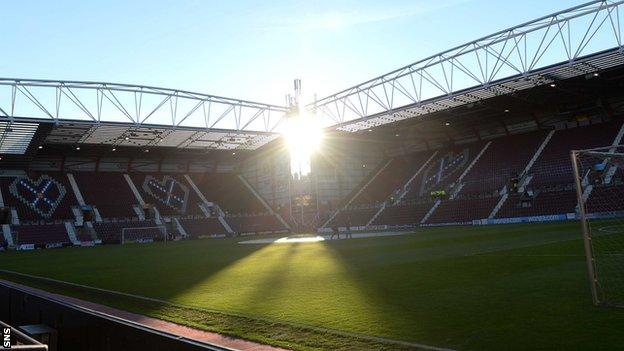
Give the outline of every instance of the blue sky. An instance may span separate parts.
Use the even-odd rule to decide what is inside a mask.
[[[0,26],[3,53],[0,57],[0,77],[103,81],[160,86],[273,103],[283,104],[285,94],[291,91],[293,78],[302,78],[305,94],[325,96],[435,53],[494,32],[581,3],[565,0],[496,1],[492,0],[384,1],[298,1],[122,1],[4,1]]]

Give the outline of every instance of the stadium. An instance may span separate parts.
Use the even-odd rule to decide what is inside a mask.
[[[549,14],[444,51],[325,97],[306,95],[306,82],[296,78],[284,105],[155,86],[89,81],[0,77],[0,321],[2,325],[2,349],[57,350],[612,350],[624,346],[624,106],[624,47],[622,37],[624,1],[598,0]]]

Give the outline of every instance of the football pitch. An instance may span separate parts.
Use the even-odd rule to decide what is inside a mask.
[[[0,252],[0,268],[160,300],[156,301],[64,285],[2,272],[2,278],[198,328],[298,350],[418,349],[417,344],[461,350],[610,349],[624,345],[624,310],[592,307],[579,224],[575,222],[562,223],[469,227],[424,228],[405,235],[302,243],[243,245],[237,243],[241,238],[121,245],[22,252]]]

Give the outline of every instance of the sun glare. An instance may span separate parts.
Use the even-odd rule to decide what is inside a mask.
[[[296,173],[303,177],[311,172],[310,161],[313,154],[319,150],[323,139],[323,133],[321,127],[313,116],[305,115],[292,117],[287,120],[286,127],[283,134],[286,146],[289,152],[291,161],[291,173]]]

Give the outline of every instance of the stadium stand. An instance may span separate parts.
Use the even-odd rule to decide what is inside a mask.
[[[77,206],[77,201],[69,184],[65,173],[57,172],[37,172],[31,171],[23,176],[17,177],[4,177],[0,178],[0,184],[5,203],[17,210],[20,221],[33,221],[59,219],[73,219],[74,217],[71,211],[71,206]]]
[[[19,244],[33,244],[37,246],[60,243],[72,244],[63,224],[57,224],[63,220],[75,220],[70,207],[79,205],[65,173],[59,172],[29,172],[27,176],[8,176],[0,177],[0,185],[6,205],[17,210],[21,225],[13,226],[13,232],[20,237]],[[120,243],[122,228],[147,227],[157,226],[153,220],[139,221],[132,207],[138,203],[123,174],[115,172],[71,172],[86,204],[96,206],[104,222],[93,222],[93,229],[100,240],[104,243]],[[202,201],[183,176],[178,174],[156,174],[133,173],[128,175],[145,201],[154,204],[163,216],[180,217],[180,223],[190,237],[195,238],[203,235],[228,234],[217,217],[206,218],[199,205]],[[221,175],[195,175],[202,187],[216,204],[225,204],[225,212],[233,230],[240,233],[280,232],[287,229],[273,215],[267,214],[265,208],[237,177],[230,174]],[[93,241],[94,237],[86,230],[77,230],[75,235],[78,242]],[[158,233],[145,232],[147,236]],[[212,211],[211,216],[218,215]]]
[[[324,222],[328,218],[320,218],[318,213],[324,213],[329,211],[319,208],[318,210],[313,206],[308,206],[303,208],[303,209],[299,206],[293,206],[292,212],[287,211],[290,208],[284,208],[279,211],[280,215],[284,218],[290,218],[291,225],[300,229],[310,231],[314,231],[316,227]],[[311,200],[310,203],[315,203],[315,200]],[[324,221],[320,223],[320,221]]]
[[[507,185],[512,178],[520,175],[531,157],[535,153],[547,133],[541,131],[531,133],[506,137],[493,140],[491,144],[462,180],[461,188],[455,198],[442,201],[429,219],[429,223],[467,222],[476,219],[487,218],[498,201],[501,190]]]
[[[197,215],[203,213],[199,207],[201,201],[196,193],[187,183],[183,176],[171,174],[161,174],[153,175],[136,173],[130,175],[135,185],[146,202],[154,204],[162,215],[174,216],[179,215]],[[87,204],[96,204],[101,216],[107,218],[131,217],[136,215],[131,206],[139,204],[121,173],[113,172],[100,172],[96,173],[80,172],[74,172],[73,174]],[[165,183],[174,181],[173,193],[182,199],[186,199],[186,205],[182,207],[182,202],[167,204],[166,197],[167,191],[163,192],[164,197],[156,196],[162,191],[155,186],[166,189],[159,185],[166,176]],[[143,186],[147,177],[149,177],[150,192],[146,192]]]
[[[232,227],[234,231],[240,234],[255,233],[282,232],[287,230],[274,215],[266,214],[262,214],[260,215],[248,215],[228,216],[226,217],[227,221]]]
[[[455,147],[440,151],[441,156],[432,161],[420,175],[414,179],[401,202],[386,201],[393,192],[387,189],[397,189],[396,182],[389,181],[382,174],[406,175],[404,162],[392,162],[372,183],[384,184],[383,191],[375,191],[365,188],[356,198],[358,205],[349,207],[339,212],[327,226],[337,223],[341,225],[348,221],[355,225],[362,225],[372,218],[381,203],[386,202],[385,207],[373,221],[372,225],[408,226],[418,225],[432,209],[433,211],[424,223],[467,223],[488,217],[504,194],[508,196],[495,217],[500,218],[561,214],[575,212],[576,200],[569,157],[570,150],[591,148],[611,144],[622,125],[621,121],[606,122],[595,121],[590,126],[576,126],[566,129],[556,130],[551,140],[528,172],[523,174],[525,168],[548,134],[543,130],[493,139],[489,146],[467,172],[459,183],[458,179],[485,144],[477,143],[461,148]],[[436,206],[429,193],[434,190],[444,190],[445,196],[440,199],[440,204]],[[511,179],[518,179],[521,192],[516,194],[509,187]],[[412,159],[424,159],[421,153],[421,157],[413,155]],[[379,195],[386,192],[385,198]]]
[[[430,191],[448,189],[448,193],[452,191],[455,182],[462,172],[470,163],[484,146],[483,142],[465,147],[453,147],[442,151],[426,165],[422,171],[411,183],[399,204],[395,201],[389,201],[384,209],[380,214],[371,224],[376,225],[413,225],[420,222],[433,206],[430,200]],[[419,163],[412,167],[410,176],[414,174],[421,167],[432,153],[415,156]],[[406,177],[403,182],[404,185],[410,177]],[[373,219],[371,214],[368,220]],[[387,172],[393,172],[392,168]]]
[[[518,135],[514,135],[493,140],[491,145],[467,175],[464,180],[464,185],[461,191],[464,194],[473,194],[492,193],[500,190],[507,185],[509,181],[512,177],[520,175],[532,156],[536,151],[547,134],[545,131],[539,131]]]
[[[605,211],[605,208],[614,209],[619,209],[624,210],[624,197],[619,196],[622,192],[621,188],[623,183],[620,174],[620,178],[611,184],[594,186],[593,190],[586,203],[586,211],[590,213],[600,213]],[[608,206],[604,203],[608,202]],[[616,197],[612,195],[617,194]]]
[[[134,173],[129,175],[145,202],[155,205],[161,215],[166,216],[173,216],[185,214],[187,210],[189,196],[191,191],[190,187],[169,174],[142,174]]]
[[[474,219],[486,218],[490,213],[498,201],[498,197],[491,196],[487,197],[465,198],[449,200],[443,200],[439,206],[435,210],[426,223],[467,223]]]
[[[577,201],[574,188],[571,164],[569,155],[570,150],[581,149],[587,149],[611,144],[622,125],[621,120],[604,123],[599,123],[589,126],[558,130],[554,134],[549,143],[526,176],[524,187],[519,194],[511,194],[497,214],[498,218],[547,215],[575,212]]]
[[[384,202],[412,176],[431,155],[431,152],[422,152],[393,158],[388,166],[382,170],[377,177],[372,180],[365,190],[356,197],[352,203],[354,205],[358,205]]]
[[[387,206],[383,212],[373,221],[372,225],[408,226],[418,226],[422,220],[433,205],[433,201],[424,198],[421,203],[414,200],[404,201],[394,205]]]
[[[533,167],[529,172],[534,175],[530,184],[539,185],[547,185],[573,182],[573,177],[572,168],[569,155],[570,150],[586,149],[609,145],[612,143],[622,124],[619,120],[614,122],[602,123],[584,127],[578,127],[556,131],[551,141]]]
[[[208,201],[216,203],[228,214],[243,214],[262,213],[266,210],[260,201],[251,193],[237,176],[230,174],[192,174],[192,179]]]
[[[549,130],[540,130],[457,146],[441,147],[433,157],[433,151],[418,152],[392,158],[373,176],[363,181],[360,188],[352,191],[350,204],[337,213],[326,226],[362,226],[366,225],[399,227],[426,224],[467,224],[493,215],[497,218],[558,215],[575,212],[577,202],[569,158],[570,149],[583,149],[612,144],[622,125],[621,119],[605,122],[594,120],[587,126],[568,126],[556,130],[548,140]],[[78,203],[65,172],[30,171],[22,176],[8,175],[0,177],[0,186],[6,205],[16,210],[21,224],[11,226],[15,236],[19,237],[19,243],[40,246],[72,243],[62,221],[75,219],[70,208]],[[96,235],[105,243],[120,243],[122,228],[156,227],[155,221],[130,219],[136,215],[132,207],[137,201],[122,172],[71,172],[86,203],[97,207],[105,221],[93,223],[94,232],[76,229],[77,242],[93,241]],[[178,217],[181,226],[191,238],[228,234],[213,208],[206,214],[198,205],[203,202],[183,174],[151,173],[130,173],[130,178],[146,202],[153,203],[163,216]],[[190,177],[208,201],[213,202],[223,209],[225,220],[233,232],[240,234],[282,232],[287,230],[276,216],[269,214],[253,192],[234,173],[214,174],[193,173]],[[622,179],[622,170],[616,170],[612,183],[599,185],[589,194],[588,208],[608,196],[610,187]],[[157,235],[146,230],[137,232],[137,238]],[[312,224],[316,212],[306,209],[304,213]],[[510,179],[517,179],[517,193],[510,188]],[[546,145],[538,158],[536,152],[542,144]],[[439,190],[445,195],[437,197],[431,195]],[[299,207],[292,214],[300,218]],[[532,157],[536,161],[526,170]]]
[[[430,163],[417,180],[413,181],[411,186],[404,198],[405,200],[416,199],[420,199],[425,196],[429,197],[432,190],[451,188],[455,185],[454,183],[461,174],[483,147],[483,143],[476,143],[462,147],[453,147],[441,150],[438,157]]]
[[[377,212],[378,208],[375,203],[370,205],[362,205],[350,207],[344,209],[339,212],[330,222],[327,226],[332,226],[337,224],[339,226],[346,226],[347,223],[353,226],[361,226],[366,225],[373,215]]]
[[[208,218],[184,218],[179,220],[182,226],[190,237],[195,238],[205,235],[216,235],[227,234],[227,230],[226,230],[218,219],[214,217]]]
[[[402,187],[417,171],[432,154],[430,151],[426,151],[392,158],[388,164],[377,174],[373,171],[374,178],[365,180],[362,184],[363,190],[353,195],[356,195],[352,202],[346,207],[340,210],[332,220],[327,224],[330,226],[337,224],[341,226],[347,223],[354,226],[359,226],[366,225],[379,209],[380,204],[393,198],[398,196]]]
[[[64,224],[36,224],[26,225],[22,224],[22,225],[12,227],[12,234],[14,239],[18,245],[32,244],[38,247],[44,246],[50,244],[63,244],[61,245],[72,244]]]
[[[184,213],[187,215],[197,216],[195,215],[204,215],[203,211],[201,210],[200,205],[203,202],[198,195],[190,185],[184,176],[174,174],[170,174],[175,180],[181,184],[184,184],[188,189],[188,196],[186,209]]]
[[[78,241],[83,242],[89,242],[94,241],[94,238],[85,230],[77,230],[76,233],[76,237]]]
[[[138,204],[126,181],[121,173],[109,172],[74,172],[73,175],[84,199],[87,205],[96,205],[100,214],[104,218],[108,218],[129,217],[136,216],[132,208],[133,204]]]
[[[105,244],[117,244],[121,243],[122,231],[125,228],[154,227],[158,225],[152,220],[141,221],[139,220],[131,220],[129,221],[110,221],[95,223],[93,225],[99,239]],[[141,230],[141,232],[131,233],[137,238],[142,236],[149,237],[159,236],[161,234],[159,229],[155,228],[149,230]]]

